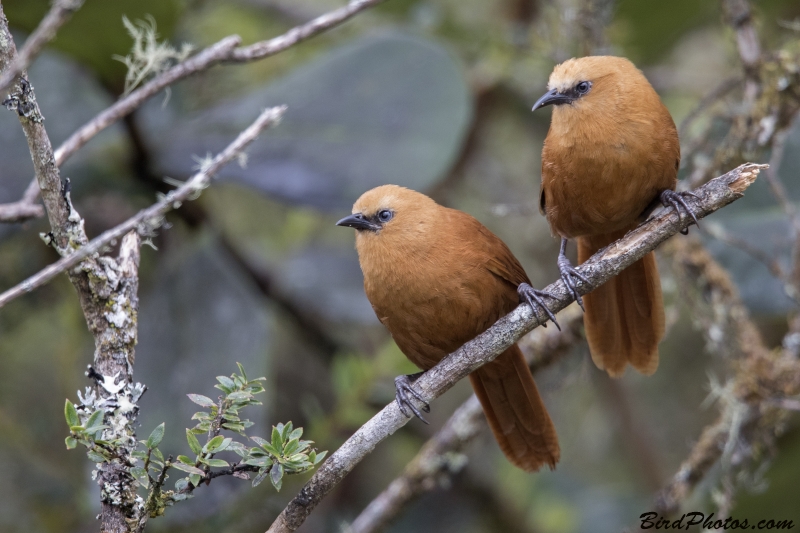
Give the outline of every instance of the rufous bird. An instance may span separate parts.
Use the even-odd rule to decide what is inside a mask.
[[[515,309],[522,300],[533,306],[543,306],[541,299],[546,293],[533,289],[522,266],[503,242],[473,217],[463,212],[441,206],[423,194],[396,185],[384,185],[364,193],[356,202],[350,215],[338,221],[336,225],[356,228],[356,247],[364,279],[365,292],[378,318],[389,331],[401,351],[422,370],[430,369],[444,357],[487,329],[500,318]],[[470,374],[471,383],[482,405],[490,426],[503,452],[513,464],[526,471],[535,471],[545,464],[554,469],[560,454],[556,432],[519,347],[515,344],[492,361]],[[421,419],[421,413],[409,399],[409,394],[424,404],[422,409],[429,413],[429,407],[411,385],[421,373],[396,378],[396,400],[402,412],[409,417],[408,408]],[[545,307],[547,313],[554,322],[556,317]]]
[[[623,57],[593,56],[569,60],[556,66],[549,79],[548,92],[535,103],[533,110],[553,105],[550,128],[542,151],[542,176],[539,209],[546,217],[553,233],[562,239],[558,263],[562,280],[585,311],[585,329],[593,361],[612,376],[622,376],[628,363],[646,376],[655,372],[659,361],[658,345],[666,329],[660,281],[654,254],[650,253],[601,286],[581,298],[576,286],[580,282],[592,286],[571,264],[565,255],[568,239],[577,239],[579,264],[638,225],[648,208],[658,202],[676,209],[680,217],[682,207],[698,222],[683,196],[695,194],[675,192],[680,161],[680,148],[677,130],[668,110],[641,71]]]

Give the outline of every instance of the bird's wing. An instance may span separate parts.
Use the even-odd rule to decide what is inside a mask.
[[[462,264],[484,269],[493,275],[511,284],[515,290],[522,283],[531,283],[520,263],[504,242],[476,219],[467,213],[452,209],[448,209],[449,218],[448,225],[455,234],[456,242],[461,242],[464,253]]]
[[[503,241],[475,219],[470,217],[474,223],[474,229],[472,233],[479,242],[475,243],[482,252],[481,257],[485,268],[494,275],[510,283],[515,288],[524,283],[531,284],[529,279],[520,263]]]

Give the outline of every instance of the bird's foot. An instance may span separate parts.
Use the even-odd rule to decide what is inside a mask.
[[[532,286],[526,283],[521,283],[518,287],[517,291],[521,299],[528,303],[535,314],[537,310],[537,306],[542,308],[549,318],[556,326],[559,331],[561,330],[560,326],[557,321],[555,316],[549,308],[545,306],[542,300],[542,297],[548,297],[552,299],[556,299],[551,293],[534,289]],[[546,328],[547,323],[541,324]]]
[[[558,258],[557,264],[560,272],[560,276],[562,280],[583,311],[585,312],[583,301],[581,295],[577,292],[576,281],[580,281],[588,286],[592,286],[589,280],[574,268],[568,258],[561,253]]]
[[[699,196],[690,191],[677,192],[669,189],[662,191],[660,198],[661,203],[666,207],[673,207],[682,221],[681,206],[693,220],[695,224],[699,227],[699,222],[693,210],[686,202],[686,197],[690,196],[696,199],[700,199]],[[680,232],[684,235],[688,234],[688,227],[681,230]]]
[[[395,378],[396,397],[396,401],[400,410],[406,417],[411,418],[411,416],[408,412],[407,407],[418,418],[428,425],[427,420],[423,417],[419,410],[409,399],[408,395],[412,396],[423,404],[422,409],[425,413],[430,413],[430,406],[417,391],[412,388],[413,382],[417,380],[424,372],[408,375],[402,375]]]

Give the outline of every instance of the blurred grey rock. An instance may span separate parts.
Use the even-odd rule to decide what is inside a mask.
[[[247,166],[228,165],[220,177],[240,180],[268,194],[291,202],[325,208],[348,208],[361,193],[380,184],[393,183],[424,191],[442,177],[456,157],[473,114],[471,98],[461,68],[441,46],[420,37],[392,33],[365,37],[339,47],[264,88],[178,121],[152,101],[142,120],[158,156],[161,172],[171,176],[185,175],[196,163],[191,156],[218,152],[265,107],[287,103],[288,109],[281,126],[264,134],[249,150]]]

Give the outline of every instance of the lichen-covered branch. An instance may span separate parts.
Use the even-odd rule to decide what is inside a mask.
[[[53,155],[52,147],[44,125],[44,118],[41,113],[37,102],[33,86],[25,77],[25,72],[14,77],[12,91],[2,103],[6,108],[15,112],[26,137],[34,167],[35,178],[42,195],[52,231],[51,241],[54,246],[62,255],[72,249],[76,248],[85,242],[85,235],[80,217],[72,208],[69,198],[68,184],[63,186]],[[17,51],[8,26],[8,22],[0,5],[0,72],[7,73],[17,62]]]
[[[17,76],[26,70],[48,42],[54,38],[58,30],[82,5],[85,0],[56,0],[37,28],[33,31],[20,50],[15,61],[5,70],[0,78],[0,94],[4,93]]]
[[[439,431],[427,442],[396,479],[362,511],[349,527],[349,533],[375,533],[384,529],[409,503],[423,494],[441,486],[446,486],[451,478],[463,468],[465,461],[462,454],[468,444],[489,427],[478,398],[474,394],[461,405]],[[553,363],[566,354],[582,339],[582,312],[577,306],[570,306],[558,317],[562,328],[560,332],[554,328],[534,330],[531,334],[521,339],[519,343],[534,374]]]
[[[264,110],[253,124],[239,134],[236,139],[214,158],[205,162],[202,169],[182,185],[164,196],[160,201],[143,210],[124,222],[102,234],[70,254],[14,287],[0,294],[0,307],[17,297],[47,282],[62,272],[69,272],[77,265],[99,252],[105,247],[116,242],[124,235],[133,230],[144,236],[148,236],[161,225],[165,214],[171,210],[180,206],[182,202],[196,198],[210,183],[215,174],[225,165],[234,159],[266,128],[277,125],[286,109],[285,105]]]
[[[785,422],[788,413],[782,406],[782,400],[800,393],[800,364],[793,350],[768,350],[728,274],[696,239],[682,239],[671,242],[664,250],[670,260],[683,297],[705,338],[708,352],[729,360],[734,375],[727,383],[715,386],[713,392],[722,409],[718,420],[705,428],[688,456],[670,482],[659,494],[656,501],[658,513],[669,514],[677,512],[681,504],[715,464],[722,459],[724,476],[733,467],[743,468],[765,458],[769,449]]]
[[[355,432],[323,465],[278,517],[269,529],[269,533],[283,533],[296,530],[321,500],[380,442],[408,422],[393,401]],[[547,320],[547,316],[542,309],[534,313],[528,305],[522,305],[481,334],[423,374],[414,385],[426,401],[432,401],[480,366],[490,361],[524,335]],[[599,252],[579,267],[579,271],[595,286],[602,284],[654,249],[667,239],[690,225],[689,217],[681,217],[672,210],[664,210],[619,240]],[[765,165],[745,164],[711,181],[694,191],[700,198],[689,200],[697,216],[704,217],[741,197]],[[574,301],[562,282],[557,281],[546,288],[554,297],[549,309],[555,313]],[[581,284],[577,290],[583,295],[592,289]]]
[[[759,42],[749,0],[723,0],[722,5],[725,20],[734,30],[745,80],[743,93],[715,118],[730,125],[725,137],[721,141],[707,139],[709,131],[702,135],[700,140],[710,157],[699,159],[688,179],[692,187],[702,184],[722,169],[728,168],[745,160],[758,158],[773,145],[773,139],[789,128],[800,112],[800,42],[794,37],[788,38],[780,48],[772,52],[764,52]],[[734,113],[730,117],[730,109],[735,109]]]
[[[325,31],[341,24],[357,14],[386,0],[351,0],[346,6],[322,15],[275,38],[241,47],[241,38],[235,34],[224,38],[164,72],[130,93],[100,113],[76,131],[54,151],[55,166],[60,166],[91,139],[99,133],[131,113],[149,99],[176,82],[203,71],[223,62],[238,63],[263,59],[272,56]],[[19,222],[36,215],[38,211],[27,209],[13,211],[13,216],[4,217],[2,207],[0,205],[0,222]]]

